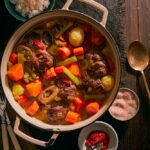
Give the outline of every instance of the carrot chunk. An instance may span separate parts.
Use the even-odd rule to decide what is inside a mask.
[[[84,55],[84,51],[83,47],[77,47],[79,48],[75,48],[74,47],[73,52],[75,56],[81,55]]]
[[[75,97],[73,100],[73,102],[75,106],[75,111],[77,112],[81,112],[81,111],[85,105],[85,101],[81,100],[79,97]]]
[[[77,63],[73,63],[69,65],[68,68],[70,71],[72,73],[76,76],[80,77],[81,76],[79,67]]]
[[[79,122],[80,114],[75,112],[69,111],[68,112],[66,116],[65,121],[72,123],[76,123],[78,120]]]
[[[57,66],[59,67],[55,67],[55,72],[59,74],[64,73],[64,66]]]
[[[87,113],[92,114],[94,114],[98,112],[100,107],[99,103],[97,102],[93,102],[89,103],[86,107],[86,109]]]
[[[47,70],[44,74],[44,76],[46,79],[50,79],[56,77],[56,73],[53,66],[52,68],[51,66],[51,68]]]
[[[29,102],[29,100],[25,95],[21,95],[21,97],[20,95],[17,101],[22,107],[25,107],[28,102]]]
[[[37,101],[33,101],[33,103],[27,108],[26,113],[31,116],[35,115],[39,109],[39,105],[38,105]]]
[[[10,79],[16,81],[20,80],[20,78],[21,80],[24,74],[23,65],[21,64],[16,64],[14,65],[8,70],[7,75],[9,78]]]
[[[61,58],[64,59],[68,58],[71,54],[71,50],[67,47],[62,47],[58,49],[58,53]]]
[[[36,97],[37,96],[42,92],[42,85],[41,81],[38,80],[38,81],[30,83],[26,85],[26,89],[30,96]]]

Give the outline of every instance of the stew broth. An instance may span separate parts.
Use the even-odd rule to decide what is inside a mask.
[[[61,19],[51,19],[33,28],[19,40],[11,54],[8,63],[8,68],[7,77],[8,77],[14,98],[26,112],[29,115],[49,124],[72,124],[86,119],[97,113],[102,107],[114,86],[115,80],[114,76],[115,72],[115,69],[113,61],[109,55],[109,58],[105,52],[106,40],[100,33],[87,23],[72,19]]]

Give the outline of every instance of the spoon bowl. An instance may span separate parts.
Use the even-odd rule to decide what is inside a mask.
[[[149,101],[150,99],[150,93],[146,78],[144,73],[144,69],[148,66],[149,62],[149,54],[147,50],[143,44],[139,41],[133,41],[129,46],[127,53],[127,56],[128,62],[131,67],[132,68],[137,71],[140,71],[142,75],[144,81],[145,87],[146,85],[146,90],[148,95]]]
[[[142,71],[148,66],[149,62],[149,55],[147,50],[144,45],[140,42],[139,41],[135,41],[131,43],[128,49],[128,51],[127,55],[128,61],[130,65],[133,69],[138,71]]]

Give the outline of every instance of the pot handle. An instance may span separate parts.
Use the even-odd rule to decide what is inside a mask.
[[[59,134],[59,132],[53,132],[52,136],[50,137],[49,141],[45,142],[47,141],[43,141],[32,137],[26,134],[19,129],[21,119],[17,116],[15,121],[14,128],[14,132],[19,136],[25,140],[37,145],[39,145],[45,147],[49,147],[53,145]]]
[[[105,7],[99,3],[93,0],[80,0],[78,1],[83,2],[89,5],[90,5],[99,11],[103,13],[102,20],[100,23],[105,27],[106,25],[108,15],[108,11],[106,7]],[[67,1],[63,7],[62,9],[64,9],[68,10],[73,1],[74,0],[67,0]]]

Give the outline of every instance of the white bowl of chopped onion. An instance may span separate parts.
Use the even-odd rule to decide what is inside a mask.
[[[140,104],[139,99],[136,93],[132,90],[128,88],[120,88],[116,97],[116,98],[113,103],[109,109],[109,114],[110,112],[111,116],[118,120],[122,121],[126,121],[132,119],[137,113],[139,109]]]

